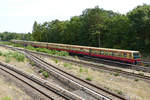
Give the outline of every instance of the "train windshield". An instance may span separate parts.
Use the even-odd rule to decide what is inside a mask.
[[[140,54],[138,53],[133,53],[134,59],[139,59],[140,58]]]

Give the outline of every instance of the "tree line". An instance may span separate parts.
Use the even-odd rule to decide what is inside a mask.
[[[100,8],[97,6],[94,8],[85,9],[80,16],[75,16],[66,21],[54,20],[49,22],[47,21],[43,23],[38,23],[35,21],[33,25],[33,30],[31,34],[29,33],[25,35],[21,34],[16,37],[15,36],[16,34],[9,37],[9,38],[12,37],[16,39],[32,40],[44,42],[60,43],[69,44],[88,46],[101,47],[108,48],[125,49],[134,50],[138,50],[144,53],[150,53],[150,5],[142,4],[144,5],[138,6],[131,11],[130,11],[126,14],[122,14]],[[0,37],[5,40],[9,40],[4,34],[0,34]]]
[[[0,33],[0,40],[3,41],[8,41],[13,39],[20,40],[33,40],[32,35],[31,33],[23,33],[9,32],[4,32]]]
[[[50,22],[45,22],[41,24],[36,22],[37,21],[34,22],[32,35],[34,40],[38,41],[47,42],[61,43],[70,44],[80,45],[100,47],[113,48],[123,49],[138,50],[148,53],[150,52],[150,5],[142,4],[144,5],[138,6],[131,11],[126,14],[122,14],[111,11],[105,10],[98,7],[93,8],[89,9],[85,9],[80,16],[75,16],[70,19],[71,20],[62,21],[58,20],[54,20]]]

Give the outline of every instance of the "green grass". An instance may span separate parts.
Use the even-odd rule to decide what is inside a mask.
[[[18,62],[24,62],[25,58],[26,57],[22,54],[18,52],[9,52],[11,51],[7,52],[4,52],[0,51],[0,56],[4,56],[5,57],[5,61],[8,63],[9,63],[11,58],[15,58]]]
[[[66,68],[71,69],[73,68],[72,65],[73,64],[66,63],[64,63],[64,67],[68,67]]]
[[[12,53],[12,57],[13,57],[19,62],[24,62],[25,58],[26,57],[22,54],[17,52],[13,52],[15,53]]]
[[[6,97],[1,98],[0,100],[11,100],[11,98],[6,96]]]
[[[64,63],[64,67],[68,67],[70,65],[68,63]]]
[[[86,67],[85,72],[88,73],[88,69]]]
[[[81,67],[80,66],[79,72],[82,73],[83,72],[83,68]]]

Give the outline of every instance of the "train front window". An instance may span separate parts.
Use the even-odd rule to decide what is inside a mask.
[[[140,54],[138,53],[133,53],[134,59],[139,59],[140,58]]]

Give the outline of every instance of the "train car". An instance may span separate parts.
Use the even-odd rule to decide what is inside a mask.
[[[102,48],[92,47],[84,46],[72,45],[62,44],[52,43],[40,42],[28,41],[16,40],[12,40],[11,42],[20,44],[25,45],[30,45],[34,47],[45,48],[53,50],[64,51],[68,51],[66,52],[77,54],[89,56],[94,57],[105,59],[113,60],[123,62],[129,63],[136,64],[141,61],[141,59],[140,52],[138,51],[124,50],[116,49]]]

